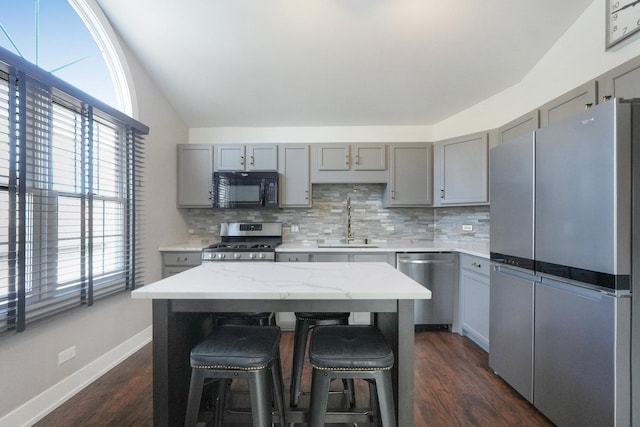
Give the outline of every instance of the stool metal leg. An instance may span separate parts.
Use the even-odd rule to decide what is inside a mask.
[[[284,406],[284,387],[282,381],[281,365],[280,358],[279,354],[273,362],[271,367],[272,379],[274,393],[275,407],[280,419],[280,425],[283,427],[286,425],[285,417],[286,413]]]
[[[290,391],[290,406],[296,408],[298,403],[301,392],[301,381],[304,363],[308,335],[311,322],[303,319],[297,319],[295,329],[293,355]]]
[[[250,384],[249,389],[250,396],[253,427],[270,427],[272,418],[271,412],[272,392],[272,386],[271,373],[265,369],[255,371],[251,371],[247,377]]]
[[[331,378],[330,373],[317,369],[313,369],[312,378],[311,400],[309,418],[309,427],[324,427],[325,422]]]
[[[192,372],[190,385],[186,415],[185,420],[185,427],[194,427],[197,423],[199,413],[203,387],[204,385],[205,373],[199,369],[193,369]]]
[[[396,427],[396,418],[393,398],[391,372],[387,370],[376,372],[376,386],[378,399],[380,418],[384,427]]]

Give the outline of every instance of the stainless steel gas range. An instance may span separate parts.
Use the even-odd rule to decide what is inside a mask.
[[[282,223],[221,223],[220,228],[220,233],[221,241],[202,249],[201,258],[202,262],[247,261],[264,261],[275,262],[275,248],[282,243]]]

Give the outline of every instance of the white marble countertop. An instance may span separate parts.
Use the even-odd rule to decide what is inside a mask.
[[[135,299],[239,299],[334,300],[347,299],[356,300],[377,299],[381,300],[414,299],[431,299],[431,292],[421,285],[386,263],[313,263],[221,262],[219,263],[207,263],[134,290],[131,297]]]
[[[398,242],[376,243],[367,247],[359,246],[321,247],[315,242],[301,242],[284,243],[276,248],[276,252],[286,253],[297,252],[333,253],[340,252],[367,252],[371,253],[390,252],[459,252],[488,259],[490,252],[488,241],[443,241],[424,242],[426,241],[414,242]],[[198,251],[202,249],[203,245],[196,243],[183,243],[159,248],[159,252],[168,251]]]

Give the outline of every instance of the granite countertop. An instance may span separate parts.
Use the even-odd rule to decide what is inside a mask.
[[[206,263],[183,272],[142,287],[131,292],[133,299],[217,299],[286,300],[347,300],[431,299],[431,292],[415,281],[386,263],[307,263],[223,262],[221,263]]]
[[[442,241],[392,242],[378,243],[374,242],[370,245],[355,244],[350,246],[337,244],[332,247],[327,247],[314,241],[304,242],[294,242],[284,243],[276,248],[276,252],[284,253],[299,252],[331,253],[342,252],[368,252],[372,253],[391,252],[458,252],[489,259],[489,241],[452,241],[440,240]],[[183,243],[159,248],[159,252],[170,251],[199,251],[204,246],[200,243]]]

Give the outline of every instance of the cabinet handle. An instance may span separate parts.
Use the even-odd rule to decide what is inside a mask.
[[[298,260],[298,258],[296,257],[289,257],[289,262],[297,262]]]
[[[309,190],[305,190],[305,199],[308,200],[309,198]]]
[[[443,189],[440,190],[441,196],[440,195],[441,199],[444,199],[445,197],[445,190]]]
[[[251,158],[250,164],[253,165],[255,164],[254,156],[253,155],[249,158]]]
[[[395,199],[395,190],[391,190],[391,199]]]
[[[474,262],[472,264],[473,267],[481,268],[481,264]]]
[[[178,256],[177,258],[177,262],[186,262],[188,259],[188,257],[182,257]]]
[[[213,191],[211,190],[209,190],[209,200],[212,200],[213,198]]]
[[[612,96],[610,95],[606,95],[602,97],[602,101],[605,102],[607,102],[611,100]]]
[[[584,105],[584,109],[587,110],[591,108],[593,104],[591,103],[587,103]]]
[[[240,162],[241,165],[244,165],[245,164],[244,157],[245,156],[240,156],[241,161]]]
[[[359,163],[359,155],[356,155],[355,158],[355,164],[358,165]]]
[[[349,157],[347,154],[345,157],[345,164],[348,165],[349,165]]]

